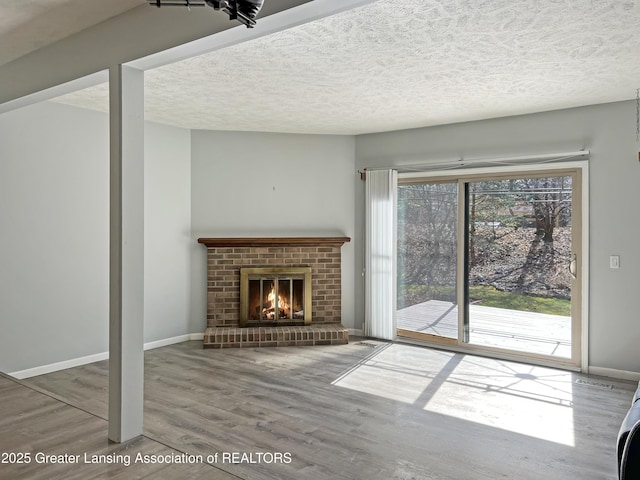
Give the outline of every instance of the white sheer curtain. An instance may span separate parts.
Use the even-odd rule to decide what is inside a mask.
[[[365,336],[391,340],[396,338],[396,220],[397,170],[366,171],[366,234],[365,279]]]

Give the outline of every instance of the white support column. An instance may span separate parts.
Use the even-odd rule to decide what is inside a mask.
[[[143,386],[144,360],[143,341],[144,254],[144,72],[122,65],[110,68],[110,277],[109,388],[108,436],[111,441],[120,443],[141,435],[143,431]]]

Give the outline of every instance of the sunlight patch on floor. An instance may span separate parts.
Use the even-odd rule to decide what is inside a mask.
[[[572,395],[572,375],[568,372],[501,361],[467,356],[463,359],[455,370],[423,407],[426,410],[455,417],[569,446],[574,446],[574,435]]]
[[[405,345],[388,344],[376,350],[358,365],[335,381],[334,385],[412,405],[421,409],[569,446],[574,446],[573,378],[571,372],[453,353]]]

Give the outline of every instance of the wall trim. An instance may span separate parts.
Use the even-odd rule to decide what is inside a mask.
[[[636,381],[640,381],[640,372],[627,371],[609,368],[589,366],[589,375],[593,375],[607,377],[624,380]]]
[[[8,373],[11,376],[20,380],[57,371],[84,365],[108,359],[108,352],[103,352],[101,353],[85,356],[45,365]]]
[[[108,351],[96,354],[85,356],[14,372],[8,373],[9,376],[20,380],[32,377],[92,363],[109,359]],[[602,367],[589,366],[589,374],[599,376],[632,381],[640,381],[640,372],[627,371]],[[144,345],[144,350],[150,350],[188,341],[199,341],[203,340],[203,333],[192,333],[146,343]],[[348,329],[350,336],[364,337],[364,334],[362,329]]]
[[[20,380],[40,375],[51,373],[62,370],[109,359],[109,352],[103,352],[101,353],[85,356],[23,370],[9,373],[10,376]],[[203,333],[192,333],[146,343],[144,345],[144,350],[150,350],[187,341],[199,341],[203,340]]]
[[[148,342],[144,344],[144,350],[150,350],[178,343],[195,340],[203,340],[203,333],[195,333],[193,334],[187,334],[169,338],[156,341],[152,342]]]

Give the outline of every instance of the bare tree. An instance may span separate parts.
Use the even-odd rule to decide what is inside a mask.
[[[554,229],[559,226],[569,226],[571,215],[571,176],[557,176],[559,177],[541,178],[533,178],[523,180],[527,189],[528,200],[532,205],[534,210],[536,230],[537,235],[541,236],[542,240],[549,243],[554,241]]]
[[[457,243],[457,184],[424,184],[401,185],[398,190],[399,211],[398,209],[398,291],[401,302],[411,304],[418,301],[425,301],[436,296],[442,296],[443,288],[455,286]],[[421,295],[413,300],[406,298],[405,286],[420,287]]]

